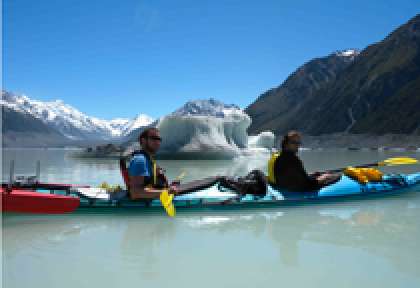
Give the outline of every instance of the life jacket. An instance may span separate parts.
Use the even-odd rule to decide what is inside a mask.
[[[148,187],[163,188],[169,186],[166,177],[160,172],[160,168],[157,166],[156,161],[152,158],[145,152],[142,150],[139,151],[134,151],[131,156],[130,160],[136,155],[143,154],[148,161],[152,165],[148,165],[149,171],[149,176],[144,177],[144,184]],[[126,158],[120,158],[120,168],[121,174],[125,183],[128,191],[130,187],[130,179],[128,171],[126,164]]]
[[[280,156],[281,152],[275,152],[277,153],[272,153],[270,158],[268,162],[268,173],[267,180],[270,184],[274,185],[276,184],[276,180],[274,172],[275,172],[275,163],[278,157]]]

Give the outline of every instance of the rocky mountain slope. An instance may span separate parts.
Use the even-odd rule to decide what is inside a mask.
[[[314,59],[306,63],[289,76],[283,84],[276,88],[271,89],[261,95],[256,101],[246,108],[246,112],[252,119],[252,123],[248,131],[253,134],[265,130],[271,130],[281,133],[290,129],[300,108],[315,95],[318,90],[325,85],[336,80],[337,75],[350,65],[358,54],[358,50],[345,50],[347,51],[336,52],[328,56]]]
[[[6,147],[20,147],[43,146],[62,146],[67,144],[69,139],[56,130],[50,127],[40,120],[29,114],[21,113],[4,106],[2,108],[2,144]]]
[[[420,14],[398,28],[382,41],[369,46],[351,59],[334,55],[311,61],[300,68],[289,77],[282,85],[265,93],[246,109],[253,121],[249,131],[255,133],[265,130],[271,130],[280,135],[291,129],[297,129],[309,135],[317,135],[341,132],[356,133],[383,134],[389,133],[400,134],[420,134]]]

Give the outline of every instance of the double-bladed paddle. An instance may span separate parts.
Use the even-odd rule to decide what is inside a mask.
[[[385,160],[378,162],[371,163],[367,164],[357,165],[353,167],[362,168],[386,166],[409,165],[416,164],[417,164],[418,160],[414,158],[406,157],[392,157],[394,158],[389,158]],[[343,167],[345,168],[341,168],[332,170],[325,171],[327,172],[332,173],[344,171],[347,167]]]
[[[163,189],[161,193],[159,198],[161,203],[165,210],[168,216],[173,217],[175,216],[176,212],[175,207],[173,203],[174,194],[170,194],[168,190],[169,189]],[[186,174],[185,170],[184,172],[183,172],[175,178],[177,180],[175,181],[180,181]]]

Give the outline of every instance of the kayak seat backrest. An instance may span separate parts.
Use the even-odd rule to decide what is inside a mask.
[[[126,165],[126,161],[122,156],[119,161],[120,167],[120,171],[123,179],[126,186],[126,188],[128,191],[130,186],[129,183],[129,177],[128,170]]]
[[[280,156],[281,152],[275,152],[277,153],[272,153],[270,158],[268,162],[268,171],[267,182],[273,185],[277,184],[276,183],[276,180],[274,172],[275,172],[274,165],[275,167],[275,163],[278,157]]]

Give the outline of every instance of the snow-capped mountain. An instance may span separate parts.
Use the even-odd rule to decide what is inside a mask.
[[[21,113],[28,114],[42,121],[50,127],[55,129],[70,139],[77,140],[109,140],[116,139],[129,133],[133,130],[139,127],[148,125],[153,122],[152,118],[146,115],[142,114],[133,119],[118,118],[111,120],[106,120],[93,117],[87,115],[60,100],[45,102],[34,100],[24,95],[18,95],[6,91],[2,91],[1,105],[9,108]]]
[[[122,130],[122,134],[123,136],[127,135],[131,132],[139,128],[147,126],[154,122],[155,120],[147,115],[143,114],[139,114],[136,118],[132,119],[126,123]]]
[[[180,108],[175,111],[170,115],[175,116],[191,116],[195,115],[200,116],[208,116],[223,117],[236,111],[241,111],[240,107],[236,105],[232,104],[225,104],[220,101],[210,98],[211,99],[189,101]]]

